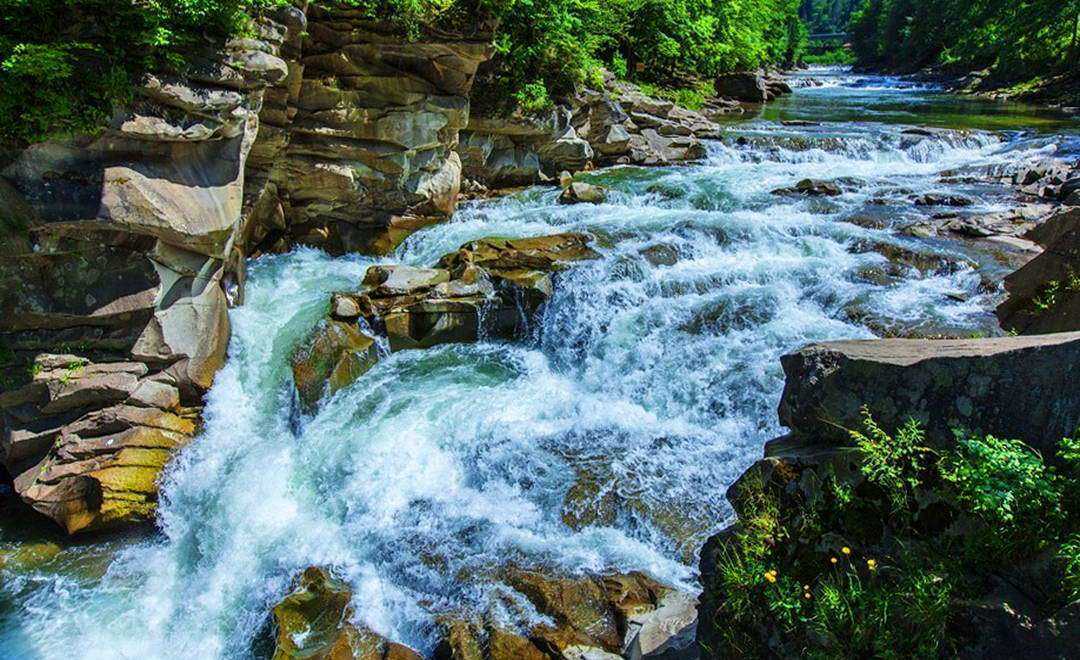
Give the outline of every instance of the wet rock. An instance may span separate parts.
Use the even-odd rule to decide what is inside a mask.
[[[802,195],[815,197],[818,196],[838,196],[842,194],[841,188],[834,183],[825,181],[810,179],[805,179],[798,182],[794,187],[782,188],[771,191],[775,195]]]
[[[601,204],[605,202],[607,198],[607,192],[603,187],[581,182],[571,182],[563,191],[558,200],[560,204],[576,204],[580,203]]]
[[[440,622],[443,637],[433,653],[434,660],[546,660],[552,657],[545,653],[530,639],[500,626],[490,624],[481,629],[480,625],[461,619],[445,619]]]
[[[294,381],[302,408],[310,413],[322,398],[351,384],[378,361],[378,353],[374,339],[361,332],[354,324],[333,320],[328,320],[320,323],[293,354],[291,364]]]
[[[358,293],[339,292],[332,295],[329,316],[295,352],[292,359],[294,379],[303,410],[312,411],[321,398],[354,382],[379,360],[375,339],[357,328],[358,322],[375,335],[385,337],[390,352],[429,348],[440,344],[476,342],[481,336],[515,338],[523,333],[542,304],[553,295],[555,275],[574,262],[598,256],[589,246],[590,238],[580,234],[561,234],[527,239],[488,238],[471,242],[441,258],[436,268],[383,265],[369,267]]]
[[[1044,251],[1021,268],[1005,278],[1005,287],[1010,297],[997,308],[996,313],[1003,327],[1025,334],[1036,334],[1080,330],[1080,209],[1062,212],[1029,232],[1026,236],[1044,247]]]
[[[651,264],[655,266],[671,266],[678,262],[679,258],[679,253],[674,247],[663,244],[658,244],[642,249],[641,252],[642,256]]]
[[[560,657],[587,658],[620,658],[631,640],[627,635],[640,633],[659,602],[672,591],[640,573],[591,578],[556,577],[535,571],[508,568],[503,578],[507,584],[524,595],[537,610],[554,621],[554,625],[539,625],[532,631],[531,636],[545,650]]]
[[[1063,183],[1059,190],[1059,197],[1063,204],[1070,206],[1080,206],[1080,177],[1076,177],[1068,180]]]
[[[352,594],[347,584],[332,577],[325,569],[310,567],[299,576],[295,588],[274,607],[275,641],[274,660],[295,660],[315,658],[330,660],[422,660],[422,656],[408,647],[389,641],[369,630],[352,624],[353,612],[351,605]]]
[[[970,198],[958,195],[954,195],[927,193],[916,198],[914,202],[916,206],[959,207],[964,207],[973,205],[975,201]]]
[[[780,406],[780,421],[798,435],[822,443],[847,441],[845,428],[859,428],[861,406],[869,406],[878,422],[887,428],[896,428],[910,415],[924,423],[930,438],[952,438],[951,429],[960,427],[1001,437],[1022,438],[1036,448],[1048,451],[1080,424],[1080,391],[1069,385],[1073,374],[1059,366],[1080,360],[1080,332],[975,340],[910,340],[898,339],[834,342],[812,345],[782,358],[787,381]]]

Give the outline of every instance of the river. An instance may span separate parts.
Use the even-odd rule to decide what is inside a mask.
[[[1000,333],[992,312],[1011,259],[1007,245],[905,237],[899,230],[932,212],[912,205],[911,197],[927,193],[967,194],[978,201],[964,212],[990,213],[1015,207],[1017,194],[1006,186],[955,177],[944,184],[941,172],[977,172],[1048,156],[1080,154],[1076,120],[1027,108],[951,97],[930,86],[829,70],[801,74],[796,93],[769,106],[760,117],[731,121],[704,161],[687,167],[607,169],[584,177],[616,190],[605,205],[558,206],[556,189],[537,187],[495,200],[467,203],[450,222],[416,233],[391,258],[331,257],[308,248],[251,262],[245,306],[234,310],[229,360],[208,396],[203,434],[173,463],[164,480],[159,532],[92,542],[54,543],[5,524],[0,543],[9,558],[0,570],[0,656],[27,658],[228,658],[249,656],[269,609],[306,565],[329,565],[353,586],[358,619],[390,638],[430,651],[435,615],[465,608],[516,622],[529,612],[489,575],[507,561],[577,572],[642,570],[669,584],[695,591],[695,553],[706,538],[731,521],[724,489],[761,454],[763,442],[782,433],[775,412],[784,380],[778,357],[809,342],[883,333],[932,336]],[[371,263],[431,264],[466,241],[485,236],[523,237],[569,231],[590,232],[603,258],[568,271],[527,341],[481,343],[395,353],[306,419],[295,413],[288,359],[292,349],[324,313],[330,291],[356,288]],[[773,195],[771,191],[809,177],[841,182],[845,194],[827,199]],[[921,267],[891,267],[881,252],[905,254]],[[957,129],[913,135],[910,125]]]

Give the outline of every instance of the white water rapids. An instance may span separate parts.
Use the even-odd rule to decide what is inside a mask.
[[[567,271],[529,341],[450,346],[394,354],[326,403],[312,419],[295,419],[288,359],[292,349],[324,313],[330,291],[357,288],[372,258],[330,258],[309,248],[251,263],[245,306],[233,311],[230,356],[207,399],[204,433],[176,459],[164,482],[159,535],[122,543],[103,576],[72,569],[2,572],[0,595],[12,604],[0,623],[0,656],[35,658],[228,658],[248,656],[269,611],[298,571],[309,565],[329,565],[353,586],[358,620],[391,638],[430,651],[436,614],[463,608],[482,610],[512,622],[529,610],[485,574],[507,561],[579,572],[643,570],[662,581],[695,590],[695,550],[730,520],[724,491],[761,453],[764,441],[782,433],[775,412],[783,382],[778,356],[815,340],[874,336],[858,319],[873,318],[879,326],[956,332],[995,331],[991,310],[1000,292],[979,285],[984,276],[999,280],[1004,267],[987,254],[952,242],[904,238],[895,231],[917,217],[911,195],[958,190],[939,181],[939,172],[1006,165],[1063,149],[1055,135],[977,132],[906,136],[899,125],[848,121],[798,128],[762,120],[731,126],[731,139],[712,144],[707,161],[689,167],[606,170],[590,177],[617,190],[606,205],[558,206],[554,189],[538,187],[505,199],[466,205],[451,221],[416,234],[388,261],[427,266],[468,240],[486,236],[523,237],[578,230],[592,234],[602,258]],[[887,261],[869,246],[885,243],[959,264],[882,281],[865,275]],[[776,196],[769,191],[806,178],[847,181],[844,195],[828,199]],[[596,523],[575,531],[563,520],[564,498],[580,476],[594,486],[572,503],[578,513],[602,512]],[[974,183],[962,191],[978,197],[978,213],[1007,209],[1014,201],[1005,187]],[[791,105],[841,94],[856,117],[861,107],[851,85],[799,89]]]

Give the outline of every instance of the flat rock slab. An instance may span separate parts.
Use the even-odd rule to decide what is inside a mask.
[[[831,342],[811,345],[781,359],[787,378],[779,410],[781,422],[798,435],[822,443],[847,442],[847,429],[861,429],[861,406],[867,406],[880,425],[892,430],[911,416],[926,424],[931,442],[948,443],[955,427],[1022,440],[1043,451],[1052,451],[1060,439],[1074,432],[1080,424],[1080,332],[970,340],[917,340],[895,339]]]

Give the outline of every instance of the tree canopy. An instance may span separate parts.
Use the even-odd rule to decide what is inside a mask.
[[[852,44],[861,65],[913,71],[933,64],[968,71],[979,68],[991,68],[999,77],[1018,80],[1037,75],[1080,68],[1080,0],[864,0],[851,22]]]

